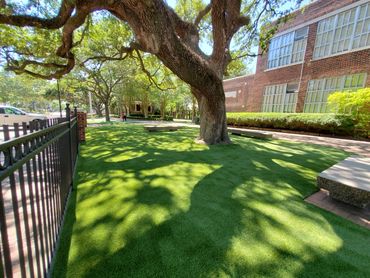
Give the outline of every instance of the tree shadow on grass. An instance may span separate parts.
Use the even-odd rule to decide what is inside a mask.
[[[294,143],[277,144],[270,142],[234,137],[235,145],[206,147],[192,144],[187,130],[171,134],[159,134],[145,138],[140,129],[132,129],[128,132],[101,129],[100,139],[97,135],[89,146],[99,146],[85,151],[81,160],[77,212],[79,218],[73,228],[72,248],[68,265],[62,260],[65,269],[60,268],[53,272],[56,277],[145,277],[292,276],[307,276],[313,273],[327,273],[328,267],[333,265],[324,262],[333,261],[347,263],[342,255],[351,250],[343,242],[350,240],[355,246],[369,235],[364,230],[304,203],[302,198],[315,190],[315,174],[344,157],[343,153],[328,148],[325,153],[307,145],[303,151]],[[369,258],[369,253],[362,249],[361,260]],[[323,266],[320,270],[313,268],[314,262]],[[353,272],[357,270],[358,263],[352,261]],[[177,150],[176,146],[186,146],[187,150]],[[125,151],[132,152],[127,158],[123,155]],[[97,184],[90,184],[89,180],[96,180]],[[71,251],[66,247],[62,255]],[[121,141],[114,139],[120,136],[124,137]],[[342,274],[334,269],[333,273]],[[348,239],[352,235],[358,238]]]

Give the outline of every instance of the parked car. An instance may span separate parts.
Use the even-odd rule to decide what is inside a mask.
[[[27,122],[43,120],[47,119],[46,115],[25,112],[20,109],[10,106],[6,106],[0,105],[0,125],[6,124],[7,125],[11,125],[15,123],[19,123],[20,124],[23,122]]]

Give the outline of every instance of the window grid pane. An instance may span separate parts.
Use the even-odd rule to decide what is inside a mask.
[[[317,32],[316,40],[313,55],[314,59],[364,47],[370,46],[370,3],[367,3],[323,20],[319,22]]]
[[[331,17],[327,19],[319,22],[316,40],[314,52],[314,58],[322,57],[323,56],[327,56],[329,53],[333,38],[335,17]]]
[[[307,89],[304,106],[304,113],[324,113],[329,112],[329,108],[327,105],[327,99],[330,94],[337,91],[355,90],[364,87],[366,78],[366,73],[360,73],[356,74],[338,77],[328,78],[324,79],[310,80]]]
[[[273,68],[282,66],[303,61],[305,51],[307,43],[308,27],[305,27],[272,39],[270,43],[269,49],[268,60],[268,68]]]
[[[262,112],[295,112],[296,105],[298,97],[298,92],[292,93],[287,93],[287,84],[280,84],[278,85],[266,86],[265,89],[264,96],[263,94]]]
[[[338,53],[349,50],[351,37],[353,36],[354,24],[355,17],[356,13],[356,9],[352,9],[348,11],[338,15],[337,24],[334,37],[333,42],[332,54]]]
[[[353,44],[353,48],[359,48],[364,47],[370,45],[370,4],[366,4],[368,5],[363,5],[359,7],[359,12],[357,24],[355,30],[355,34]]]

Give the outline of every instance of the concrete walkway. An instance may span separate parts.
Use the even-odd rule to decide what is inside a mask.
[[[279,132],[272,132],[273,138],[292,141],[298,142],[315,144],[333,147],[342,149],[348,152],[355,153],[364,156],[370,157],[370,141],[364,141],[345,139],[330,137],[319,136],[298,134]]]

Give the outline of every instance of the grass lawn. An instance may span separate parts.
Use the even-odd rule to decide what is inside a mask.
[[[72,194],[53,273],[53,277],[256,277],[260,276],[277,277],[370,277],[370,231],[306,203],[302,200],[316,190],[316,174],[348,156],[341,150],[313,145],[274,140],[270,141],[233,137],[233,145],[206,146],[194,143],[197,129],[185,129],[170,133],[146,133],[140,125],[118,124],[89,128],[86,144],[82,146],[76,183],[77,189]]]

